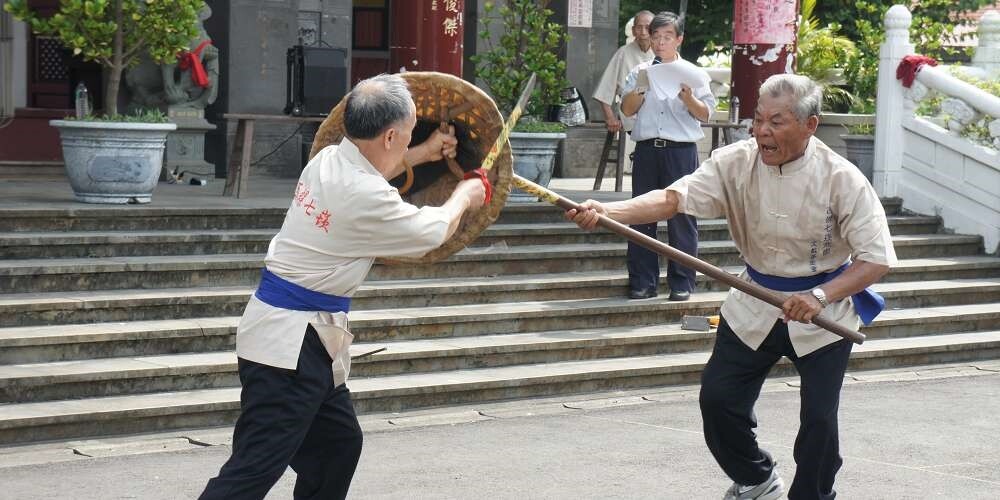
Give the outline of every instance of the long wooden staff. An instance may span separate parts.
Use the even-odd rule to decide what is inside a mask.
[[[624,237],[630,241],[666,257],[681,265],[694,269],[705,275],[729,285],[780,309],[785,301],[784,297],[755,283],[744,281],[711,264],[689,255],[605,216],[600,215],[598,225]],[[531,94],[535,81],[533,73],[518,102],[507,121],[496,143],[483,161],[482,168],[486,170],[490,169],[503,146]],[[580,205],[548,189],[515,174],[513,180],[517,187],[542,201],[555,205],[565,210],[575,209],[580,211]],[[857,344],[862,344],[866,336],[821,316],[817,316],[811,322]]]

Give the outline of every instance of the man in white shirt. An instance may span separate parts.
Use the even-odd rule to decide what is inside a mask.
[[[843,379],[853,344],[810,323],[819,314],[853,330],[871,322],[885,304],[869,287],[887,273],[896,260],[886,217],[877,195],[862,173],[815,137],[822,94],[821,88],[803,75],[773,75],[762,85],[754,122],[754,137],[714,151],[698,170],[667,187],[627,201],[603,205],[588,199],[580,212],[568,211],[567,216],[585,228],[593,228],[600,213],[627,224],[669,219],[680,213],[712,218],[724,216],[747,269],[740,277],[787,296],[781,310],[733,288],[723,304],[715,347],[703,373],[700,400],[707,445],[722,468],[734,482],[725,499],[777,499],[784,493],[784,484],[774,468],[774,459],[756,443],[754,406],[767,373],[782,356],[790,358],[801,376],[800,429],[793,448],[797,469],[787,497],[792,500],[835,498],[834,479],[840,465],[837,412]]]
[[[345,382],[350,368],[349,346],[352,340],[347,321],[350,299],[367,275],[376,257],[419,256],[441,245],[453,234],[464,211],[483,206],[486,186],[479,178],[460,182],[443,206],[418,208],[403,201],[388,180],[404,172],[404,159],[410,166],[454,154],[456,141],[452,135],[437,132],[422,144],[408,149],[416,119],[414,103],[404,80],[397,75],[382,75],[360,82],[348,95],[344,115],[346,136],[341,143],[321,150],[304,169],[282,227],[269,246],[260,286],[249,301],[237,331],[237,356],[242,387],[241,414],[235,426],[232,455],[202,493],[201,499],[262,499],[290,465],[297,473],[294,498],[326,499],[345,498],[360,455],[363,438]]]
[[[682,84],[678,95],[659,98],[653,92],[647,93],[648,85],[642,81],[647,68],[655,64],[683,65],[687,71],[704,73],[705,71],[680,58],[679,48],[683,41],[683,19],[670,12],[662,12],[653,17],[650,26],[652,48],[657,57],[652,61],[643,63],[632,69],[626,79],[622,109],[624,115],[637,117],[630,136],[637,142],[632,175],[632,196],[637,197],[651,191],[663,189],[678,179],[694,171],[698,166],[697,141],[704,137],[700,123],[708,120],[716,101],[707,83],[710,79],[704,74],[706,84],[695,90]],[[658,256],[649,250],[629,242],[627,257],[629,279],[629,297],[633,299],[651,298],[657,295],[660,270]],[[697,223],[693,216],[681,215],[671,220],[666,228],[669,245],[691,255],[697,256]],[[682,301],[688,299],[695,286],[695,271],[670,261],[668,265],[667,280],[670,287],[670,300]],[[653,238],[657,238],[657,225],[655,221],[648,224],[633,225],[634,229]]]
[[[631,69],[644,62],[651,61],[654,57],[651,45],[649,26],[654,16],[652,12],[645,10],[639,12],[634,16],[631,30],[635,39],[620,47],[610,60],[593,94],[593,98],[601,103],[605,119],[606,127],[609,132],[616,132],[620,130],[631,131],[635,121],[631,118],[621,116],[617,109],[625,80]],[[631,162],[630,157],[636,145],[627,134],[621,134],[626,142],[625,152],[626,172],[631,172]]]

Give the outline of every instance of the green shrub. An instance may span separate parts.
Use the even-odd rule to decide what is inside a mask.
[[[559,48],[569,39],[563,26],[549,20],[553,12],[546,8],[549,0],[505,0],[498,10],[494,2],[485,2],[484,7],[485,16],[481,20],[482,28],[477,35],[484,43],[487,49],[484,53],[470,57],[476,66],[476,75],[485,85],[502,112],[506,115],[513,109],[531,73],[537,74],[537,83],[525,114],[529,116],[544,117],[549,106],[562,104],[561,90],[569,86],[566,76],[566,64],[559,56]],[[499,13],[499,38],[494,41],[494,11]]]
[[[813,15],[818,0],[803,0],[799,22],[796,61],[796,73],[807,76],[823,86],[824,109],[837,110],[846,110],[856,101],[853,94],[837,85],[841,75],[839,70],[843,69],[845,62],[857,57],[857,50],[853,42],[839,33],[841,26],[833,22],[821,28],[819,19]]]
[[[118,122],[131,123],[168,123],[169,119],[163,112],[157,109],[144,109],[142,110],[137,110],[130,114],[100,115],[89,114],[79,119],[81,121]],[[76,120],[78,119],[74,116],[64,118],[67,120]]]
[[[513,131],[517,132],[540,133],[560,133],[565,132],[567,128],[563,123],[557,122],[549,122],[541,121],[534,117],[525,117],[516,124]]]

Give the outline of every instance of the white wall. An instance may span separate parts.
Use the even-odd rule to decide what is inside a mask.
[[[982,235],[985,249],[989,253],[1000,253],[1000,153],[992,149],[976,145],[963,138],[954,136],[944,129],[926,120],[916,117],[904,120],[904,147],[902,171],[899,184],[899,194],[903,200],[903,207],[914,212],[941,216],[946,227],[958,233]]]
[[[16,20],[10,14],[3,11],[3,6],[6,2],[0,0],[0,19],[6,27],[6,32],[0,34],[0,63],[0,91],[2,99],[12,99],[10,103],[4,100],[2,104],[10,109],[4,109],[5,114],[12,115],[15,108],[26,106],[27,44],[28,32],[24,23]]]

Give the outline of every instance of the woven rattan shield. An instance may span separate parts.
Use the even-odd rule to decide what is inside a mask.
[[[415,103],[418,126],[414,133],[414,140],[417,144],[443,121],[453,123],[459,143],[458,163],[463,170],[468,171],[478,167],[498,136],[503,126],[503,118],[492,99],[477,87],[452,75],[434,72],[407,72],[400,74],[407,82]],[[490,204],[465,214],[453,236],[439,247],[419,258],[386,258],[379,260],[389,264],[430,263],[442,260],[472,243],[482,231],[496,220],[508,197],[513,177],[511,149],[508,142],[488,174],[494,193]],[[439,165],[427,164],[413,166],[413,172],[420,190],[411,190],[402,195],[405,200],[417,206],[440,206],[448,199],[460,179],[449,171],[442,161]],[[339,143],[344,136],[343,116],[345,104],[343,99],[330,113],[317,132],[310,154],[310,159],[326,146]],[[393,185],[405,185],[404,179],[393,179]],[[419,134],[421,127],[427,133]]]

